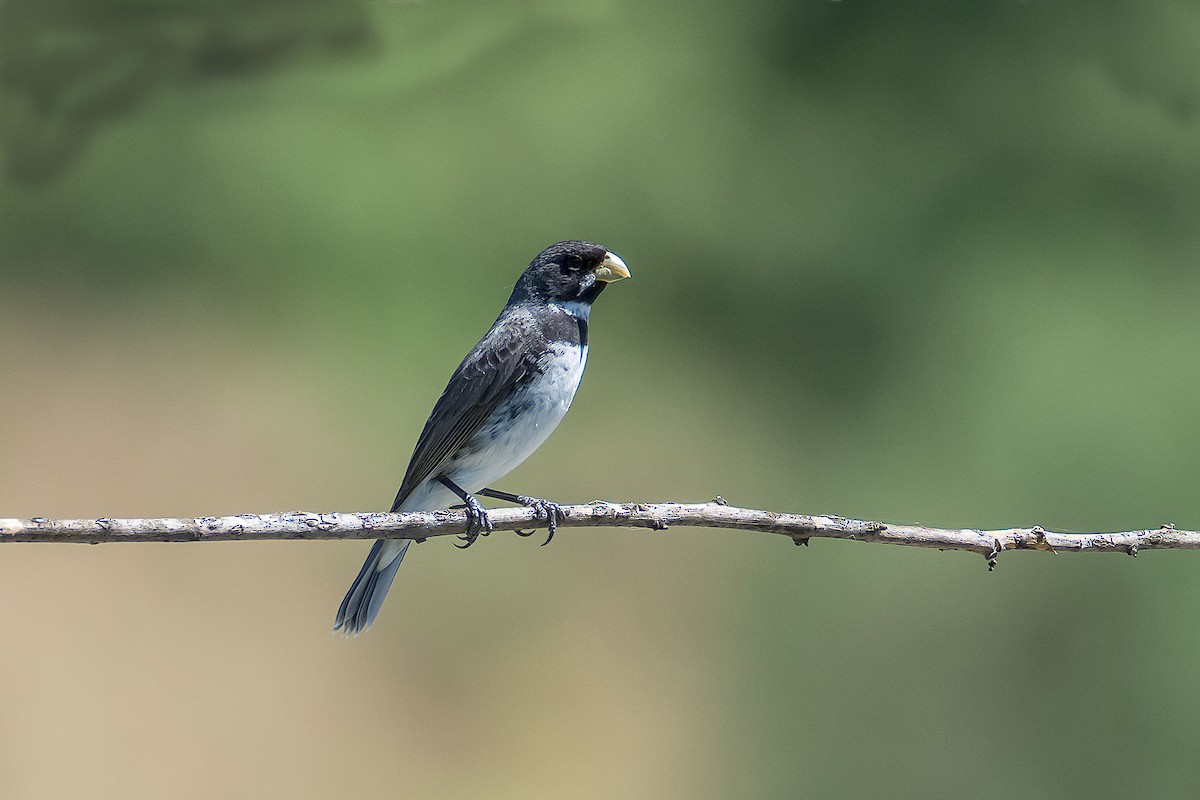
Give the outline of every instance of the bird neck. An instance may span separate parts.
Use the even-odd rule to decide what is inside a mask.
[[[563,312],[586,324],[589,318],[591,309],[591,303],[578,300],[570,300],[566,301],[553,301],[549,303],[550,306]]]
[[[578,329],[579,344],[586,349],[588,342],[588,321],[592,303],[579,300],[557,301],[549,303],[550,307],[561,311],[573,319]]]

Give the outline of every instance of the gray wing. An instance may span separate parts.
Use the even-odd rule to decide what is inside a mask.
[[[416,487],[429,478],[475,434],[491,414],[518,385],[534,376],[545,350],[544,338],[530,334],[535,330],[526,316],[505,313],[500,318],[457,368],[430,415],[419,438],[392,508],[396,511]]]

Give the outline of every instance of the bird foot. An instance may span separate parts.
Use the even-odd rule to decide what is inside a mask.
[[[468,495],[462,507],[465,509],[467,517],[467,528],[465,534],[459,537],[466,544],[454,546],[460,549],[465,549],[469,547],[481,536],[487,536],[493,529],[492,523],[486,511],[478,501],[472,496]]]
[[[548,536],[541,546],[549,544],[552,539],[560,521],[565,515],[560,505],[551,501],[525,496],[518,496],[517,501],[537,512],[539,516],[545,518],[547,525]],[[526,537],[532,535],[534,531],[525,531],[517,530],[516,533],[520,536]]]

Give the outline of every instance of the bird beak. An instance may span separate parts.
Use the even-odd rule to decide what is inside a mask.
[[[600,264],[593,270],[596,280],[606,283],[613,282],[630,277],[631,273],[621,258],[610,252],[606,252],[606,256]]]

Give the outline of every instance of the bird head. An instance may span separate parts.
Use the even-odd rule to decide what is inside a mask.
[[[603,246],[587,242],[571,240],[559,242],[543,250],[530,264],[518,281],[509,302],[580,302],[591,304],[608,283],[630,277],[630,272],[622,260]]]

